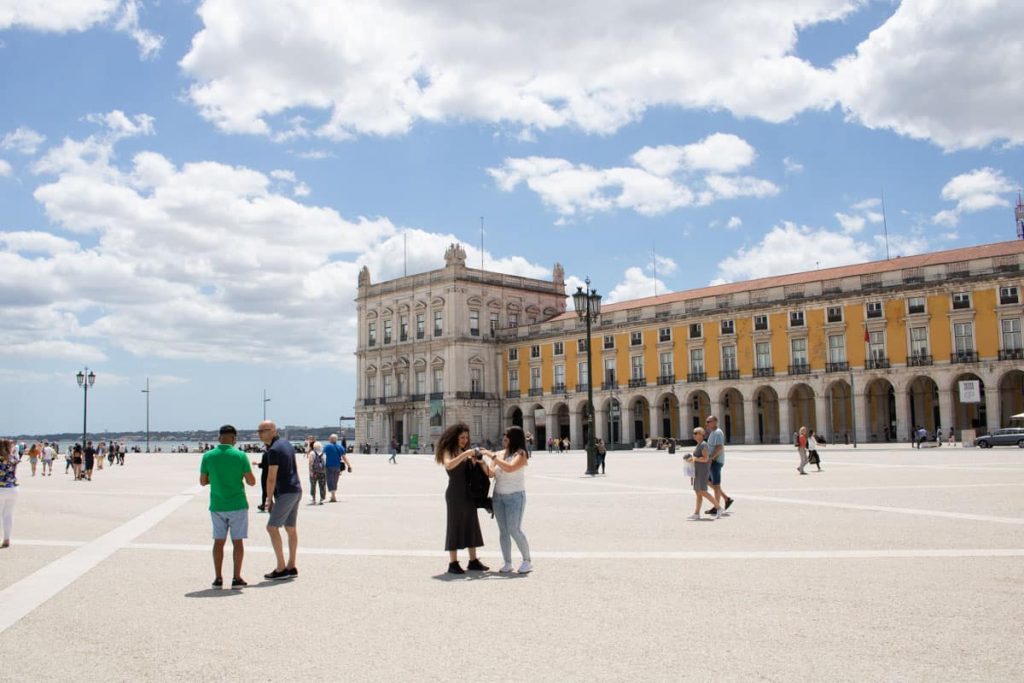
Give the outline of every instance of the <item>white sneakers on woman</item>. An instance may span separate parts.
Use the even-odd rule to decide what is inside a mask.
[[[509,573],[513,570],[512,569],[511,563],[504,563],[499,569],[500,574],[501,573]]]
[[[530,562],[524,560],[518,569],[518,573],[523,574],[532,572],[532,566]]]

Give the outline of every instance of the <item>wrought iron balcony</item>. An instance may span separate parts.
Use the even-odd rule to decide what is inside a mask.
[[[866,369],[873,370],[884,369],[888,369],[891,367],[889,359],[886,357],[876,357],[867,359],[866,364]]]
[[[576,386],[576,391],[579,392],[587,392],[589,389],[589,384],[587,383],[578,383]]]
[[[978,353],[975,351],[961,351],[952,353],[950,358],[950,362],[955,364],[970,363],[974,363],[978,362]]]
[[[674,373],[669,375],[662,375],[658,376],[658,385],[669,385],[675,383],[675,377]]]
[[[826,373],[841,372],[845,372],[849,370],[849,363],[846,361],[839,362],[830,362],[826,363]]]
[[[811,370],[809,364],[805,363],[798,363],[794,364],[790,364],[788,367],[788,375],[797,375],[810,374]]]
[[[443,392],[432,392],[429,396],[430,400],[439,400],[443,399]]]
[[[422,402],[426,400],[426,394],[414,394],[409,397],[410,402]]]
[[[646,380],[643,376],[629,379],[629,388],[635,388],[642,387],[646,386]]]
[[[509,390],[507,391],[506,392],[506,398],[512,399],[513,398],[519,398],[520,396],[520,391],[518,390]]]
[[[367,406],[376,405],[378,401],[378,399],[374,398],[364,398],[363,401],[364,406]]]
[[[692,372],[688,373],[687,378],[687,382],[702,382],[706,381],[706,372]]]
[[[552,393],[559,394],[566,393],[567,389],[565,383],[557,383],[553,385]]]
[[[754,377],[774,377],[774,366],[765,366],[765,367],[754,368]]]
[[[913,354],[908,357],[907,365],[910,367],[925,366],[931,366],[933,363],[933,357],[929,354]]]
[[[740,377],[740,373],[738,369],[728,369],[726,370],[721,370],[719,373],[719,380],[738,380]]]
[[[619,386],[617,381],[603,381],[602,384],[602,390],[618,390]]]
[[[1024,359],[1024,349],[1017,348],[1015,349],[1001,349],[998,356],[999,360],[1020,360]]]
[[[543,395],[543,388],[538,387],[536,388],[530,388],[528,394],[529,396],[534,397]]]

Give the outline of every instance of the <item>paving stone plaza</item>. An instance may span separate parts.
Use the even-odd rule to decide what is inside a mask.
[[[729,447],[723,485],[736,502],[728,518],[688,523],[694,500],[677,455],[651,450],[609,453],[607,477],[586,478],[583,453],[536,454],[528,470],[525,530],[533,549],[534,573],[500,575],[496,525],[481,513],[488,573],[446,576],[444,471],[426,456],[354,456],[354,473],[342,475],[339,504],[300,508],[298,580],[261,584],[273,563],[262,516],[252,508],[242,591],[212,589],[208,492],[197,487],[199,455],[129,456],[127,467],[97,472],[94,482],[76,483],[59,471],[51,478],[32,477],[23,463],[12,547],[0,553],[0,681],[326,680],[1019,680],[1024,658],[1021,624],[1024,585],[1024,450],[896,447],[831,447],[821,450],[824,472],[798,476],[796,450],[788,446]]]

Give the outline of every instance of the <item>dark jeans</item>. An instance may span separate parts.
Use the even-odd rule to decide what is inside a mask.
[[[310,475],[310,488],[312,499],[316,501],[316,491],[319,487],[320,495],[320,500],[323,501],[326,495],[326,477],[324,473],[318,476],[314,475]]]
[[[598,451],[597,457],[596,469],[599,468],[603,474],[605,471],[605,462],[606,454],[599,453]]]

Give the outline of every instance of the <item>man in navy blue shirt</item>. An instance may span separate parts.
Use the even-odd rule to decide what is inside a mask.
[[[279,436],[276,426],[272,421],[260,422],[258,430],[260,439],[267,447],[267,492],[264,504],[270,516],[266,527],[275,553],[277,564],[275,570],[263,576],[270,581],[297,577],[298,573],[295,563],[298,541],[296,525],[298,506],[303,494],[297,468],[294,448],[291,443]],[[284,526],[288,539],[288,560],[286,564],[280,530]]]
[[[348,472],[352,471],[344,446],[337,443],[338,438],[336,434],[331,434],[329,438],[329,442],[324,448],[327,482],[327,487],[331,495],[330,502],[337,502],[336,494],[338,479],[342,468],[346,467]]]

